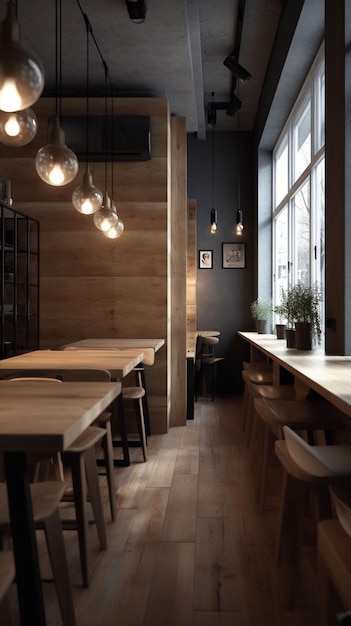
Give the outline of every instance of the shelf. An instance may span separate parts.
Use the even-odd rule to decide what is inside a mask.
[[[15,210],[0,204],[0,256],[3,260],[0,275],[0,292],[4,300],[0,304],[0,358],[4,358],[39,348],[39,222]],[[2,312],[2,304],[14,307],[12,311]]]

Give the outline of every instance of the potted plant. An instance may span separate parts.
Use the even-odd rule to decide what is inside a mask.
[[[312,349],[313,341],[321,342],[321,325],[320,308],[322,300],[322,294],[317,283],[310,285],[306,285],[299,280],[292,288],[294,307],[293,313],[295,322],[296,336],[296,349],[307,350]]]
[[[251,303],[251,314],[253,318],[256,322],[256,327],[257,333],[262,334],[271,333],[272,305],[271,301],[262,298],[258,298]]]
[[[282,302],[274,306],[273,311],[278,316],[279,322],[275,324],[276,332],[277,339],[285,339],[286,335],[286,317],[287,319],[286,307],[283,301]]]

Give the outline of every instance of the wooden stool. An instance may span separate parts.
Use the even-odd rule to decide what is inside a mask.
[[[242,429],[245,435],[245,440],[248,441],[249,435],[249,430],[251,427],[250,417],[252,412],[253,399],[249,392],[248,383],[266,385],[273,385],[273,379],[272,368],[256,369],[255,364],[243,363],[242,377],[244,384],[243,411]]]
[[[0,602],[2,618],[2,624],[10,626],[13,624],[11,614],[8,598],[8,592],[15,578],[15,569],[13,553],[10,551],[0,551]]]
[[[270,438],[272,434],[275,439],[283,439],[283,426],[286,425],[301,434],[306,430],[309,442],[316,444],[321,430],[326,443],[330,432],[344,428],[338,417],[338,412],[333,406],[324,401],[296,400],[277,400],[260,397],[254,399],[254,409],[263,427],[263,433],[258,443],[257,454],[261,457],[258,464],[259,486],[258,490],[259,510],[263,512],[266,484]]]
[[[141,388],[143,388],[145,392],[142,398],[144,420],[146,436],[150,436],[151,432],[149,410],[147,388],[146,383],[145,370],[145,366],[150,366],[154,364],[155,358],[155,352],[153,348],[143,348],[144,357],[142,362],[133,369],[136,374],[136,385]]]
[[[351,610],[351,538],[344,531],[338,520],[334,519],[330,519],[318,522],[318,563],[319,595],[323,613],[323,626],[335,626],[337,612],[341,612],[342,607],[346,610]]]
[[[208,368],[211,368],[211,401],[214,401],[217,376],[216,375],[218,367],[223,367],[223,362],[225,361],[225,357],[216,357],[214,351],[214,346],[219,343],[219,337],[202,336],[201,361],[201,386],[204,394],[206,391],[206,372]],[[221,370],[221,390],[223,387],[223,373]]]
[[[128,403],[132,403],[134,410],[139,437],[139,440],[128,440],[128,445],[139,446],[142,448],[144,460],[145,462],[147,459],[147,443],[146,439],[144,415],[143,408],[143,404],[142,400],[145,395],[145,391],[143,387],[122,387],[122,396],[124,404],[126,403],[125,414],[128,412]]]
[[[87,428],[61,456],[64,466],[69,467],[71,472],[74,504],[76,513],[76,520],[63,520],[63,528],[67,530],[73,529],[77,530],[78,535],[83,586],[89,587],[88,535],[87,487],[88,490],[101,549],[107,549],[107,542],[105,524],[96,462],[95,447],[104,438],[106,433],[103,428],[93,426]]]
[[[64,626],[75,626],[76,623],[68,567],[60,517],[58,507],[67,485],[63,482],[49,481],[30,485],[34,522],[36,530],[44,530],[55,584],[58,601]],[[0,483],[0,532],[8,536],[11,531],[7,495],[7,488],[5,483]]]
[[[297,581],[299,556],[302,539],[302,530],[306,507],[307,495],[311,496],[313,500],[316,523],[330,514],[329,506],[328,489],[329,484],[343,483],[351,480],[351,446],[333,445],[323,445],[311,446],[290,428],[284,425],[283,429],[285,440],[276,440],[275,445],[275,452],[284,470],[284,477],[280,511],[280,516],[276,547],[276,562],[282,564],[284,588],[283,593],[283,602],[286,608],[291,608],[294,601]]]

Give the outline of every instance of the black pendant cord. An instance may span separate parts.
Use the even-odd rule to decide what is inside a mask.
[[[214,210],[214,132],[215,124],[213,121],[212,136],[212,210]],[[213,108],[214,96],[214,92],[212,92],[212,106]]]
[[[107,95],[108,75],[109,75],[108,71],[108,67],[104,62],[105,76],[105,191],[107,195],[107,179],[108,175],[107,166],[107,129],[108,131],[107,125],[108,127],[107,120]]]
[[[87,155],[86,158],[87,168],[89,164],[89,151],[90,147],[89,140],[89,122],[90,112],[89,105],[90,83],[90,77],[89,73],[90,61],[90,45],[89,47],[91,27],[90,22],[88,16],[84,13],[83,15],[86,27],[86,151]]]

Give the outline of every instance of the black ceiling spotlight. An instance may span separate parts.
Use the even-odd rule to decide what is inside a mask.
[[[235,76],[243,82],[246,82],[251,79],[252,75],[244,68],[239,64],[237,57],[232,54],[227,57],[226,58],[223,63]]]
[[[144,22],[147,10],[146,0],[126,0],[126,4],[129,16],[131,20],[135,23],[140,23]]]
[[[231,117],[233,117],[236,112],[241,108],[241,101],[238,97],[233,94],[232,97],[231,102],[230,102],[228,107],[226,110],[226,114]]]

